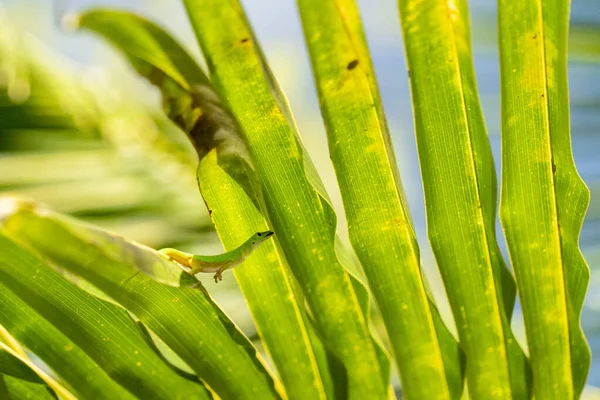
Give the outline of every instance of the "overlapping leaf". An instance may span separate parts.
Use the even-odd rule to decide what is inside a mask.
[[[29,382],[5,375],[0,375],[0,398],[8,400],[56,400],[56,395],[48,391],[46,386],[41,385]]]
[[[85,14],[80,17],[80,26],[98,33],[107,39],[125,54],[139,73],[161,89],[165,111],[190,137],[200,158],[200,166],[197,172],[200,189],[215,225],[226,249],[234,248],[255,232],[267,229],[262,196],[250,158],[235,120],[223,105],[202,71],[189,55],[166,33],[156,26],[134,15],[122,12],[97,10]],[[295,299],[290,280],[286,275],[287,267],[284,256],[275,241],[266,243],[245,261],[243,267],[235,271],[262,338],[277,367],[290,398],[323,398],[325,394],[319,371],[302,317],[302,303]]]
[[[500,0],[499,7],[502,114],[502,184],[500,213],[513,267],[516,273],[532,366],[534,395],[541,399],[578,398],[584,386],[590,363],[590,353],[580,325],[581,310],[589,279],[589,270],[577,244],[585,212],[589,203],[589,192],[576,170],[571,150],[567,74],[567,48],[569,0],[535,1],[520,1]]]
[[[3,381],[7,377],[11,377],[16,378],[20,381],[32,383],[37,383],[44,382],[48,388],[52,389],[55,395],[66,400],[76,400],[76,398],[71,392],[41,369],[26,357],[20,354],[3,342],[0,342],[0,358],[3,363],[2,368],[2,373],[0,377]],[[37,375],[38,379],[33,375]],[[1,388],[7,390],[7,388]]]
[[[372,67],[357,8],[353,1],[322,1],[300,0],[298,3],[329,140],[329,147],[344,201],[351,240],[363,266],[387,327],[401,375],[404,394],[411,398],[459,398],[462,388],[460,351],[455,340],[450,340],[444,348],[437,335],[449,336],[447,329],[437,317],[435,307],[428,299],[421,277],[419,251],[400,180]]]
[[[202,384],[195,384],[178,376],[168,368],[144,342],[124,310],[94,297],[77,288],[34,257],[2,236],[0,241],[3,251],[0,257],[0,281],[24,302],[34,309],[45,319],[68,336],[77,346],[83,350],[113,379],[139,397],[160,399],[169,396],[186,398],[209,399]],[[8,295],[3,304],[11,300],[5,288],[3,292]],[[6,228],[10,231],[12,224],[9,219]]]
[[[4,343],[0,347],[0,374],[12,377],[33,383],[44,384],[43,379],[33,370],[26,364],[22,360],[14,350]]]
[[[162,257],[150,249],[139,246],[133,257],[122,257],[124,250],[130,249],[131,245],[96,228],[50,212],[22,208],[7,219],[5,227],[11,236],[28,245],[58,265],[90,282],[128,310],[153,331],[182,359],[187,363],[210,388],[222,397],[243,398],[277,398],[272,379],[258,358],[256,351],[245,337],[210,299],[200,290],[173,287],[160,283],[141,272],[149,269],[148,265],[158,262]],[[59,241],[62,246],[54,246],[55,241]]]
[[[348,379],[348,397],[353,398],[382,398],[387,396],[389,377],[388,362],[372,339],[368,327],[368,311],[364,309],[366,294],[364,287],[354,282],[338,260],[335,247],[335,233],[336,217],[326,197],[309,177],[311,163],[296,134],[293,120],[284,96],[272,75],[238,1],[201,1],[189,0],[184,3],[207,62],[213,81],[240,123],[263,187],[265,200],[274,229],[283,248],[291,270],[299,282],[315,320],[315,324],[325,343],[345,367]]]
[[[91,397],[108,400],[116,398],[127,400],[135,398],[130,393],[111,378],[78,345],[29,306],[7,287],[0,283],[0,322],[15,338],[49,366],[62,381],[67,383],[75,395],[84,398]],[[3,247],[3,251],[25,251],[3,238],[3,242],[7,247]],[[77,334],[76,330],[70,329],[68,333]]]
[[[528,388],[526,359],[510,329],[510,319],[515,298],[515,284],[503,261],[495,238],[496,178],[490,147],[478,98],[472,61],[467,3],[463,0],[411,0],[399,2],[411,88],[417,140],[426,205],[428,234],[445,286],[456,323],[461,345],[467,358],[466,369],[467,384],[472,398],[488,398],[523,399],[528,397]]]

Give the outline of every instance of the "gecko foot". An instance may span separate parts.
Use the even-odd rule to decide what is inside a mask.
[[[222,280],[222,271],[217,271],[215,275],[214,276],[215,283],[217,283]]]

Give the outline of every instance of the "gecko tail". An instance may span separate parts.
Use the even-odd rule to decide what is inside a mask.
[[[183,252],[175,249],[169,248],[159,250],[159,253],[164,255],[171,260],[172,260],[183,266],[188,268],[192,268],[193,254]]]

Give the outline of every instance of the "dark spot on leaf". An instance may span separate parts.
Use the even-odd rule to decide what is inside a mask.
[[[240,43],[245,43],[249,41],[249,38],[245,38],[241,39]]]
[[[535,39],[537,38],[537,33],[535,33],[532,38]]]
[[[356,60],[351,61],[347,66],[347,70],[351,70],[355,68],[359,63],[359,61],[355,59]]]
[[[541,97],[544,98],[546,96],[543,94],[541,94]]]
[[[210,208],[208,211],[209,217],[212,217],[212,212],[213,212]]]
[[[553,161],[552,165],[552,169],[553,175],[556,171],[556,166]]]

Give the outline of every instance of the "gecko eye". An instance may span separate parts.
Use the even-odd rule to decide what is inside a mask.
[[[257,233],[257,234],[260,238],[261,234],[261,233]]]

